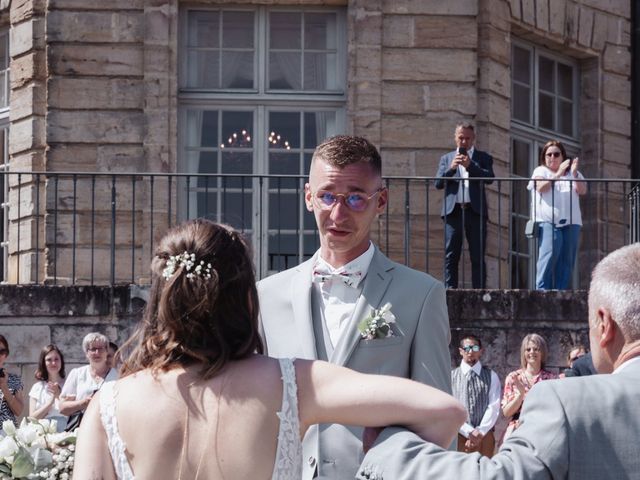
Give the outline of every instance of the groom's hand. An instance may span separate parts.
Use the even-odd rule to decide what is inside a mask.
[[[366,427],[363,432],[363,449],[364,453],[368,452],[375,442],[377,438],[384,428],[385,427]]]

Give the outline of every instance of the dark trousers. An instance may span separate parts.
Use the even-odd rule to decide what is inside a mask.
[[[484,254],[486,246],[486,216],[478,214],[471,208],[462,208],[457,203],[452,212],[444,217],[445,225],[445,287],[450,288],[458,288],[458,266],[462,248],[464,232],[467,239],[472,267],[472,288],[477,289],[485,288],[486,278],[486,265],[484,261]]]

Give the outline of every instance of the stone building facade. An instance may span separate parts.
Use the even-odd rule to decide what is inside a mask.
[[[314,145],[326,135],[345,132],[366,136],[381,149],[385,176],[434,177],[439,157],[453,148],[453,129],[460,120],[476,124],[478,148],[492,153],[497,177],[527,177],[536,163],[539,146],[550,138],[559,138],[580,157],[585,177],[629,179],[631,159],[631,3],[627,0],[258,0],[184,2],[176,0],[2,0],[0,6],[0,35],[8,36],[7,75],[11,97],[4,111],[4,166],[25,174],[6,176],[4,278],[10,282],[58,281],[62,283],[143,282],[153,243],[169,223],[189,216],[206,215],[236,224],[253,236],[261,276],[307,256],[317,248],[312,223],[299,206],[302,182],[213,177],[209,180],[136,176],[142,172],[229,174],[304,174]],[[392,195],[388,214],[380,219],[378,241],[390,255],[442,277],[442,234],[439,199],[424,180]],[[529,206],[515,201],[523,184],[496,183],[489,188],[490,223],[487,250],[489,286],[504,288],[527,287],[530,282],[533,247],[519,236]],[[605,252],[625,243],[625,188],[621,184],[594,186],[582,207],[588,215],[581,253],[582,274]],[[130,173],[132,177],[31,175],[27,172],[73,172]]]

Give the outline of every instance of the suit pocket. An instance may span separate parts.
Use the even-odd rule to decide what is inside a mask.
[[[395,336],[382,339],[375,339],[369,340],[365,339],[361,339],[359,343],[359,347],[366,348],[388,347],[401,344],[404,340],[404,336]]]

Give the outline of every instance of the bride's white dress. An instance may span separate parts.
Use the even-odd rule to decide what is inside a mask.
[[[300,435],[295,367],[291,359],[279,359],[283,383],[283,394],[281,410],[277,414],[280,420],[277,448],[272,480],[300,480],[302,473],[302,447]],[[107,435],[109,448],[118,480],[136,480],[129,464],[125,453],[126,447],[119,433],[115,412],[115,400],[117,393],[115,389],[115,382],[108,382],[101,387],[100,398],[100,410],[101,420]]]

